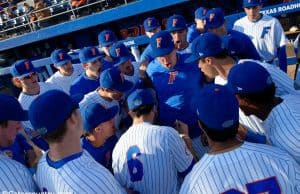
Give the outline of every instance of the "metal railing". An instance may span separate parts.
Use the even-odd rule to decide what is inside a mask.
[[[35,31],[41,28],[44,28],[39,25],[42,22],[49,22],[50,25],[44,27],[48,27],[54,25],[71,20],[77,19],[77,18],[89,15],[93,13],[99,12],[110,8],[109,2],[106,0],[97,0],[94,2],[79,6],[75,8],[71,6],[71,0],[63,0],[58,2],[57,0],[53,0],[47,3],[51,3],[51,5],[39,10],[35,10],[29,13],[25,13],[16,17],[3,21],[2,25],[0,24],[2,38],[8,38],[15,35],[13,33],[20,34]],[[34,21],[30,21],[30,17],[34,14],[41,12],[46,10],[49,10],[51,14],[50,16],[39,19]],[[63,20],[55,20],[56,18],[60,19],[59,16],[68,16]],[[121,5],[127,4],[127,0],[123,0]],[[17,30],[21,28],[25,30]],[[101,6],[95,6],[99,4]],[[12,34],[8,33],[12,32]]]

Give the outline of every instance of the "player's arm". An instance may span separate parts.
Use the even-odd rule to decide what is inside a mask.
[[[279,66],[282,71],[287,72],[287,63],[286,46],[286,42],[287,42],[285,34],[283,29],[279,21],[276,18],[275,29],[276,29],[275,36],[275,44],[277,48],[277,55],[279,62]]]
[[[250,130],[249,130],[245,127],[240,124],[238,130],[237,138],[239,138],[239,139],[254,143],[257,143],[266,144],[267,142],[266,136],[256,133]]]
[[[277,55],[279,62],[279,66],[282,71],[287,72],[287,59],[286,50],[286,46],[282,46],[278,48],[277,51]]]
[[[37,155],[34,150],[32,146],[28,143],[26,139],[22,134],[18,134],[17,137],[17,139],[20,144],[25,151],[26,162],[27,162],[28,167],[35,167],[37,163]]]

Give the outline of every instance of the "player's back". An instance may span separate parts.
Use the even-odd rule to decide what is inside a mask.
[[[176,161],[177,156],[172,149],[181,149],[174,145],[177,141],[173,133],[177,133],[174,128],[152,125],[148,123],[140,123],[142,124],[137,124],[131,127],[122,135],[113,152],[113,168],[115,176],[122,186],[125,186],[141,193],[153,193],[157,194],[162,193],[176,193],[177,179],[177,171],[183,171],[191,164],[192,158],[190,154],[187,154],[187,160],[183,160],[184,156],[182,156],[179,162],[183,165],[179,165]]]
[[[20,192],[33,192],[37,191],[37,188],[33,180],[32,176],[26,167],[19,163],[5,156],[0,154],[0,192],[6,193],[5,192],[9,193]]]
[[[205,154],[201,160],[195,165],[191,173],[186,178],[181,189],[180,193],[184,194],[189,193],[205,194],[212,193],[221,193],[225,194],[234,193],[263,193],[267,192],[272,193],[279,193],[292,194],[300,192],[300,177],[299,179],[300,168],[298,164],[285,152],[277,148],[266,145],[245,142],[240,147],[228,152],[217,154]]]
[[[36,176],[36,180],[39,187],[42,190],[40,191],[57,193],[61,192],[80,193],[93,193],[97,194],[102,193],[123,193],[123,189],[121,188],[119,184],[114,178],[109,171],[99,164],[84,150],[83,152],[75,154],[55,163],[49,159],[47,155],[48,153],[44,154],[39,163],[37,169]]]
[[[73,95],[79,94],[84,95],[95,90],[96,89],[100,86],[99,77],[96,79],[92,79],[88,77],[87,76],[85,72],[84,71],[81,75],[74,80],[70,87],[70,93],[71,97]]]

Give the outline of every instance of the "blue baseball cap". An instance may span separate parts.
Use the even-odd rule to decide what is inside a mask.
[[[209,128],[217,130],[223,130],[227,128],[233,127],[235,125],[239,122],[239,106],[238,101],[234,94],[230,89],[225,86],[218,85],[214,84],[209,84],[201,90],[197,99],[197,103],[196,107],[197,111],[198,119],[202,122]]]
[[[58,49],[54,50],[51,54],[51,59],[52,63],[56,66],[60,66],[64,65],[68,62],[72,60],[72,58],[62,49]]]
[[[70,116],[72,112],[79,107],[78,102],[75,98],[71,97],[62,91],[58,90],[51,90],[42,94],[35,99],[31,104],[29,108],[28,115],[30,121],[34,129],[42,135],[48,134],[56,131]]]
[[[183,16],[179,15],[174,15],[172,16],[167,19],[166,26],[166,30],[170,32],[182,30],[187,28],[185,18]]]
[[[18,101],[15,97],[4,94],[0,94],[0,121],[9,121],[7,120],[16,121],[24,121],[28,120],[28,116],[27,111],[23,110],[23,109]]]
[[[207,32],[200,35],[192,42],[192,46],[191,51],[192,49],[192,55],[185,60],[186,63],[190,63],[206,57],[214,56],[220,54],[224,50],[222,45],[222,41],[221,38],[214,34],[209,32]]]
[[[251,93],[256,93],[261,92],[273,85],[273,81],[271,76],[267,70],[264,67],[253,61],[244,61],[232,67],[229,73],[228,78],[228,84],[227,82],[228,87],[232,89],[235,93],[242,93],[246,94]]]
[[[110,30],[105,30],[101,32],[100,32],[98,36],[98,42],[101,47],[109,46],[109,45],[114,43],[117,42],[117,38],[114,32]]]
[[[244,39],[243,36],[237,37],[230,34],[229,34],[222,37],[222,42],[224,47],[227,51],[229,55],[236,56],[240,55],[241,53],[241,51],[243,51],[247,50],[245,43],[246,42],[241,40]]]
[[[125,92],[129,90],[133,87],[133,83],[129,81],[125,80],[124,76],[121,72],[118,67],[112,67],[114,68],[107,69],[101,73],[100,78],[100,86],[104,88],[112,89],[121,92]]]
[[[127,48],[123,43],[119,42],[115,44],[109,49],[110,55],[114,60],[115,62],[115,66],[117,66],[125,62],[126,62],[131,59],[131,57],[130,53]]]
[[[79,51],[79,58],[81,63],[83,64],[93,62],[99,59],[104,57],[105,55],[105,54],[101,52],[101,54],[98,49],[99,48],[93,47],[85,47]]]
[[[37,71],[35,67],[33,65],[31,61],[26,59],[24,59],[16,62],[11,66],[10,71],[13,77],[22,78],[23,78],[28,75],[32,74],[32,73]]]
[[[152,36],[150,40],[150,44],[152,48],[152,55],[154,58],[157,57],[166,55],[173,51],[175,47],[174,44],[171,34],[167,31],[160,31]]]
[[[224,13],[221,8],[213,8],[209,10],[206,15],[206,26],[204,26],[208,29],[213,28],[217,28],[223,25],[225,21],[225,18]]]
[[[263,0],[243,0],[243,8],[252,7],[263,4]]]
[[[141,106],[148,105],[150,105],[155,104],[155,100],[153,95],[149,89],[137,89],[128,96],[127,101],[128,106],[129,110],[133,110]]]
[[[157,19],[153,17],[151,17],[147,18],[146,20],[144,20],[143,24],[146,32],[149,32],[154,30],[159,27],[160,27],[160,25]]]
[[[206,14],[208,10],[208,9],[209,8],[202,7],[198,8],[195,12],[195,19],[200,19],[202,20],[206,19]]]
[[[102,106],[98,103],[91,103],[93,104],[89,104],[88,106],[81,110],[81,115],[83,119],[83,127],[86,132],[90,132],[100,124],[108,121],[114,118],[118,111],[118,106],[114,106],[110,108],[107,109]]]

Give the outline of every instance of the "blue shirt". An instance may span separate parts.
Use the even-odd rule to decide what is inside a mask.
[[[197,29],[196,28],[196,24],[192,24],[192,25],[188,27],[187,36],[187,40],[189,43],[193,43],[191,42],[197,37],[203,33],[204,33],[206,32],[202,32]]]
[[[84,138],[81,139],[82,148],[88,151],[91,156],[99,163],[103,166],[111,171],[112,171],[112,152],[118,140],[117,136],[115,135],[114,135],[109,138],[106,141],[102,146],[98,147],[94,147],[88,139],[84,137]]]
[[[0,151],[12,159],[17,161],[21,163],[26,166],[27,166],[26,159],[25,155],[28,150],[33,150],[33,147],[29,144],[27,142],[25,138],[22,134],[17,134],[15,140],[12,145],[5,147],[0,147]]]
[[[154,61],[154,58],[151,53],[152,53],[152,48],[150,44],[144,49],[144,50],[141,56],[141,61],[146,60],[150,63],[153,59]]]
[[[86,76],[86,74],[84,71],[79,77],[74,80],[70,88],[70,93],[71,97],[73,95],[79,94],[84,95],[88,93],[97,89],[100,85],[99,77],[96,79],[92,79]]]
[[[237,55],[238,58],[241,59],[248,59],[261,60],[261,58],[256,49],[250,38],[245,34],[241,32],[234,30],[228,30],[228,31],[227,35],[232,35],[230,36],[235,37],[238,39],[243,43],[239,48],[239,52]]]
[[[174,126],[176,119],[180,120],[185,123],[189,126],[189,134],[192,139],[199,136],[201,132],[197,122],[197,118],[196,111],[192,108],[191,104],[191,100],[194,95],[201,87],[202,74],[198,68],[196,63],[189,63],[191,64],[184,63],[185,58],[186,55],[177,54],[177,63],[172,69],[168,69],[164,67],[155,59],[149,64],[147,69],[147,73],[152,81],[157,94],[159,104],[159,108],[160,116],[159,114],[160,121],[163,125]]]

